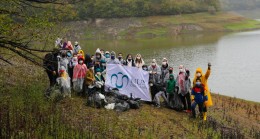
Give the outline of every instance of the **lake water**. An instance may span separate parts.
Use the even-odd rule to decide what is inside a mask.
[[[178,72],[178,66],[182,64],[191,71],[191,77],[193,80],[194,73],[197,67],[201,67],[205,73],[208,61],[212,63],[212,72],[208,82],[210,90],[213,92],[229,96],[260,102],[260,30],[256,31],[228,34],[219,33],[199,34],[187,34],[171,37],[144,38],[134,39],[108,40],[93,40],[81,41],[81,44],[86,53],[90,53],[93,54],[96,48],[102,48],[109,51],[113,50],[117,52],[122,52],[125,56],[129,53],[136,55],[137,53],[141,53],[147,65],[149,64],[154,57],[160,65],[164,56],[169,60],[170,65],[174,67],[175,74]]]

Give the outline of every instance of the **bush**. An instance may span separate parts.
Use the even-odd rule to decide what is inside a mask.
[[[215,13],[217,12],[215,7],[213,6],[209,6],[208,8],[208,12],[213,15],[217,14]]]

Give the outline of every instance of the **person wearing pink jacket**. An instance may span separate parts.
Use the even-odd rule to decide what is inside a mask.
[[[73,72],[73,88],[75,92],[80,93],[83,91],[83,87],[84,81],[86,75],[87,69],[88,71],[86,64],[85,66],[83,57],[78,57],[78,64],[74,67]]]

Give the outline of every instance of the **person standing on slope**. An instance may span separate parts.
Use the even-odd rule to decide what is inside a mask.
[[[201,84],[203,84],[205,88],[205,94],[206,94],[208,99],[206,99],[208,100],[204,102],[204,104],[206,108],[212,106],[213,104],[211,97],[210,91],[208,87],[207,81],[210,75],[211,71],[211,63],[208,63],[208,68],[205,74],[204,75],[201,68],[197,68],[195,74],[193,81],[193,86],[197,85],[196,84],[196,80],[199,79],[201,80]],[[206,120],[207,118],[207,112],[203,112],[203,119]]]

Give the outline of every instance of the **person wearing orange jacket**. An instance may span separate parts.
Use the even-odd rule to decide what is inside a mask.
[[[201,68],[197,68],[195,74],[193,81],[193,86],[196,86],[196,80],[199,79],[201,80],[201,82],[203,85],[205,89],[205,95],[207,95],[207,101],[204,102],[204,105],[206,108],[212,106],[213,104],[211,97],[210,91],[207,83],[209,77],[211,72],[211,63],[208,63],[208,68],[205,74],[203,74],[203,72]],[[203,112],[203,119],[206,120],[207,116],[207,112]],[[191,97],[192,100],[195,98]]]

